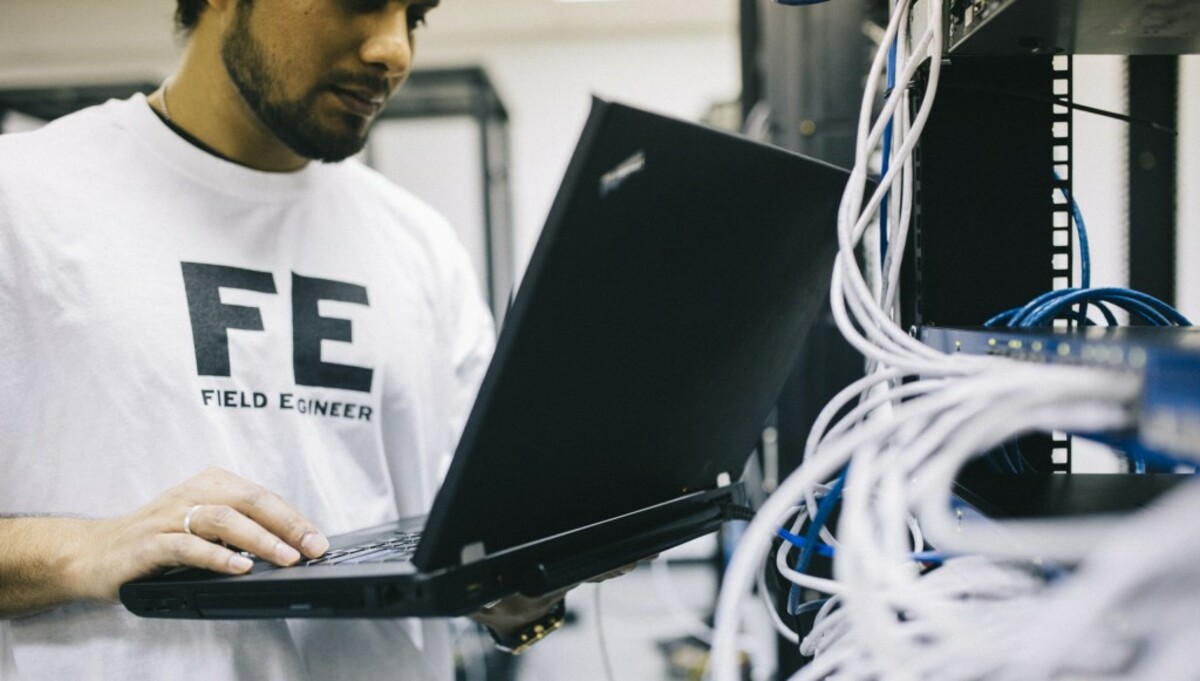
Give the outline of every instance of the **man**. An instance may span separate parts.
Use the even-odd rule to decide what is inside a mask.
[[[410,71],[414,33],[439,0],[179,0],[177,19],[189,38],[180,68],[156,93],[79,112],[29,134],[0,137],[0,471],[0,617],[11,618],[17,668],[25,678],[449,678],[452,667],[444,623],[400,621],[163,622],[133,618],[115,603],[119,584],[175,566],[197,566],[235,575],[250,568],[235,546],[283,566],[326,551],[325,533],[337,533],[427,511],[493,347],[493,329],[463,250],[438,214],[356,162],[337,163],[363,148],[371,123]],[[549,612],[556,600],[514,598],[476,616],[497,631],[511,632]]]

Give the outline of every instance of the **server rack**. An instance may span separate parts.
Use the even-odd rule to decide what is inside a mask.
[[[950,332],[944,327],[978,326],[993,315],[1050,290],[1072,285],[1074,228],[1070,206],[1072,179],[1073,54],[1130,55],[1130,115],[1174,127],[1175,55],[1200,52],[1200,3],[1178,0],[948,0],[944,25],[947,53],[934,112],[917,149],[917,204],[902,283],[902,321],[916,333]],[[793,16],[781,17],[773,3],[763,0],[742,18],[757,17],[764,27],[756,34],[743,28],[743,39],[758,37],[764,44],[742,53],[759,55],[759,67],[745,91],[771,103],[772,112],[788,112],[829,105],[812,82],[835,83],[858,96],[867,64],[856,59],[862,44],[843,31],[807,47],[820,53],[805,61],[804,47],[791,44],[813,34],[802,29],[782,30],[785,25],[828,26],[832,12],[846,12],[844,26],[879,16],[889,3],[846,2],[784,9]],[[1131,286],[1171,302],[1173,298],[1174,190],[1174,138],[1145,126],[1135,127],[1130,138],[1130,246]],[[1138,506],[1170,484],[1123,476],[1079,479],[1068,485],[1054,475],[1071,472],[1070,440],[1065,434],[1023,440],[1020,445],[1042,475],[1020,480],[974,477],[964,493],[1008,516],[1059,512],[1065,504],[1076,509],[1092,508],[1099,494]],[[840,379],[806,374],[802,365],[779,404],[779,447],[806,435],[814,407]],[[777,143],[845,166],[851,162],[839,154],[836,125],[796,127],[796,116],[785,116],[771,138]],[[781,645],[780,674],[786,674],[804,661]],[[807,362],[830,364],[819,346],[805,350]],[[855,81],[845,76],[844,68],[828,69],[830,61],[861,68]],[[843,381],[856,357],[850,352],[841,359]],[[800,463],[780,453],[786,470]],[[1054,491],[1036,503],[1036,489]],[[826,137],[817,143],[798,131]]]

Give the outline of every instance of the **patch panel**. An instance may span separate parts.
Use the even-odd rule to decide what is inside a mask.
[[[993,329],[925,327],[920,330],[921,340],[945,352],[1006,356],[1030,362],[1098,366],[1138,373],[1143,383],[1138,412],[1137,441],[1148,450],[1173,458],[1200,462],[1200,327],[1095,327],[1084,329]]]

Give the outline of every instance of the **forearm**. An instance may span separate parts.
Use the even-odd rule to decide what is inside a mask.
[[[95,530],[96,521],[58,517],[0,517],[0,588],[0,618],[9,618],[53,608],[88,596],[86,580],[79,568],[86,538]]]
[[[213,467],[169,490],[147,504],[123,516],[101,520],[54,517],[0,517],[0,619],[36,612],[78,600],[117,603],[120,585],[179,566],[197,567],[225,574],[242,574],[252,568],[252,561],[229,546],[240,547],[278,565],[292,565],[303,557],[318,558],[328,547],[328,541],[301,515],[274,493],[225,471]]]

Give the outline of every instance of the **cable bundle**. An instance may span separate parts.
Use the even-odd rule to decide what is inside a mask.
[[[1023,363],[1008,358],[943,354],[910,337],[896,322],[899,271],[913,206],[913,150],[935,101],[942,56],[942,0],[926,0],[926,29],[914,39],[908,35],[912,0],[898,0],[868,79],[859,120],[857,155],[838,215],[839,254],[832,274],[831,307],[839,330],[867,360],[867,375],[839,393],[819,415],[807,440],[803,465],[780,484],[745,530],[725,576],[716,610],[711,669],[717,681],[737,680],[737,641],[741,606],[761,576],[775,537],[785,537],[771,567],[795,587],[789,611],[818,609],[815,628],[803,641],[776,617],[777,628],[814,659],[795,679],[914,679],[1191,678],[1178,662],[1186,647],[1179,636],[1196,634],[1198,618],[1167,598],[1170,584],[1200,591],[1200,537],[1179,548],[1161,537],[1164,528],[1200,511],[1200,492],[1185,490],[1158,512],[1121,521],[1097,518],[997,522],[975,518],[951,498],[953,478],[967,461],[1018,435],[1050,431],[1104,433],[1134,426],[1141,378],[1115,369]],[[1187,322],[1131,292],[1091,289],[1047,295],[1003,319],[1025,323],[1051,318],[1080,303],[1129,305],[1174,324]],[[869,228],[880,223],[892,226],[878,270],[864,273],[856,252]],[[927,88],[913,115],[907,85],[923,62],[928,62]],[[1140,601],[1148,584],[1175,630],[1154,621]],[[877,118],[871,116],[884,62],[900,87],[889,88]],[[814,553],[833,556],[832,579],[805,574]],[[1136,530],[1161,539],[1161,545],[1139,539],[1136,561],[1118,549]],[[883,178],[868,195],[869,161],[876,152],[884,153]],[[836,537],[824,524],[834,504],[842,504]],[[800,587],[830,596],[801,604]],[[1113,618],[1126,611],[1139,613],[1137,618]]]
[[[984,326],[1035,327],[1051,325],[1056,318],[1080,318],[1081,312],[1071,313],[1073,308],[1093,308],[1101,312],[1108,326],[1117,326],[1118,322],[1110,306],[1122,309],[1151,326],[1190,326],[1191,322],[1173,307],[1153,296],[1127,288],[1106,287],[1102,288],[1067,288],[1046,293],[1022,307],[1006,311],[986,321]],[[1080,320],[1089,325],[1093,323],[1084,318]]]
[[[833,580],[800,573],[787,564],[784,549],[776,554],[775,567],[784,578],[802,587],[831,595],[819,614],[815,630],[802,642],[801,651],[817,657],[797,678],[892,678],[896,669],[911,670],[911,678],[978,678],[961,674],[962,665],[927,664],[941,655],[971,657],[973,648],[957,648],[965,630],[987,626],[994,617],[1006,627],[1013,619],[1001,619],[1012,597],[1036,595],[1041,583],[1029,566],[1017,570],[982,558],[955,558],[979,553],[1008,560],[1076,561],[1094,545],[1108,528],[1071,521],[1048,525],[981,522],[967,530],[951,504],[950,491],[954,476],[965,461],[1008,437],[1036,430],[1110,430],[1129,426],[1140,385],[1135,377],[1104,370],[1077,367],[1012,364],[949,381],[924,381],[904,386],[920,397],[883,411],[883,403],[859,405],[872,415],[850,428],[841,420],[801,466],[765,503],[747,529],[727,573],[718,605],[717,632],[714,642],[714,671],[721,677],[723,635],[737,626],[726,620],[727,608],[736,608],[758,572],[776,529],[793,511],[792,500],[818,493],[822,483],[848,465],[838,535],[824,538],[835,550]],[[925,563],[942,557],[926,553],[926,538],[949,558],[945,566],[927,572]],[[1023,610],[1025,617],[1037,617],[1036,602]]]

